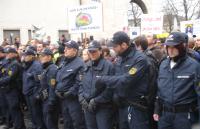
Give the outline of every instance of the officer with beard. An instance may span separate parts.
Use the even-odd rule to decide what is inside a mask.
[[[113,45],[113,49],[116,53],[118,56],[118,58],[115,65],[115,74],[110,76],[105,76],[105,75],[98,78],[96,82],[96,87],[97,89],[106,85],[108,89],[108,87],[109,87],[114,90],[114,96],[113,94],[114,102],[117,104],[119,113],[119,128],[122,129],[126,129],[130,127],[130,129],[149,129],[149,120],[147,102],[145,98],[145,97],[148,93],[148,83],[149,67],[148,63],[147,58],[144,54],[136,50],[135,46],[131,45],[130,43],[130,39],[126,33],[121,31],[114,33],[112,41]]]

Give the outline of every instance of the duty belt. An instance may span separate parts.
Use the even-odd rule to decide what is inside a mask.
[[[129,101],[128,102],[129,105],[134,107],[142,111],[148,111],[148,106],[146,101],[142,99],[141,100]]]
[[[180,105],[172,107],[170,107],[163,105],[163,111],[168,112],[178,113],[185,112],[193,112],[197,110],[197,104],[191,103],[193,104],[188,104]]]

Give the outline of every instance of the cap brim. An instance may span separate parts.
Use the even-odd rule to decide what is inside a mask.
[[[43,53],[39,53],[39,55],[48,55],[44,53]]]
[[[64,44],[65,47],[67,47],[71,48],[72,47],[68,44]]]
[[[99,50],[99,48],[88,48],[88,51],[94,51]]]
[[[118,42],[115,40],[111,40],[111,43],[116,44]]]
[[[70,48],[75,48],[71,46],[72,45],[66,44],[65,43],[65,47]]]
[[[115,42],[111,42],[108,44],[112,47],[119,45],[119,43]]]
[[[27,56],[31,55],[35,56],[35,54],[26,53],[22,53],[22,55]]]
[[[175,46],[179,44],[180,43],[174,42],[166,42],[162,45],[171,46]]]
[[[6,53],[13,53],[17,54],[17,52],[11,51]]]
[[[44,56],[52,56],[53,54],[40,53],[39,55]]]

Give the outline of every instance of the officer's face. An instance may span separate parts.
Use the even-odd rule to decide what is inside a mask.
[[[173,46],[167,46],[167,51],[170,58],[173,58],[179,55],[179,53],[178,49]]]
[[[24,61],[27,62],[32,61],[34,57],[32,56],[34,55],[25,55],[24,57]]]
[[[65,57],[70,57],[68,58],[72,57],[75,57],[77,54],[77,49],[65,47],[64,53]]]
[[[91,51],[92,50],[88,51],[89,58],[93,61],[94,61],[100,58],[102,52],[99,50],[93,50]]]
[[[123,44],[115,44],[113,47],[114,52],[115,50],[116,55],[118,55],[118,56],[122,54],[128,47],[129,46],[125,43],[121,43]]]
[[[51,61],[51,56],[47,55],[41,55],[40,58],[40,62],[43,64],[47,62]]]

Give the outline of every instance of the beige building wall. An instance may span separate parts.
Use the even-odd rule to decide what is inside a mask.
[[[54,42],[58,40],[58,30],[66,30],[68,29],[67,8],[71,6],[75,6],[79,5],[79,0],[0,0],[0,44],[3,40],[3,30],[16,30],[16,29],[20,30],[20,34],[21,40],[22,43],[26,43],[28,40],[28,30],[30,30],[33,24],[34,25],[44,26],[47,34],[48,36],[49,34]]]
[[[16,29],[20,30],[20,36],[22,44],[28,42],[28,30],[30,30],[32,25],[44,26],[46,30],[46,33],[52,37],[52,41],[56,42],[58,39],[58,30],[68,30],[67,8],[73,6],[79,6],[80,2],[83,4],[89,4],[93,1],[91,0],[36,0],[0,0],[0,44],[3,40],[3,30],[16,30]],[[123,27],[126,26],[128,21],[127,14],[128,7],[130,0],[99,0],[103,6],[103,32],[87,33],[86,32],[86,36],[93,35],[96,39],[105,38],[111,38],[113,33],[120,30],[123,30]],[[144,0],[150,13],[152,9],[150,8],[152,4],[151,0]],[[75,40],[82,35],[79,34],[72,34],[71,37],[74,41]]]

